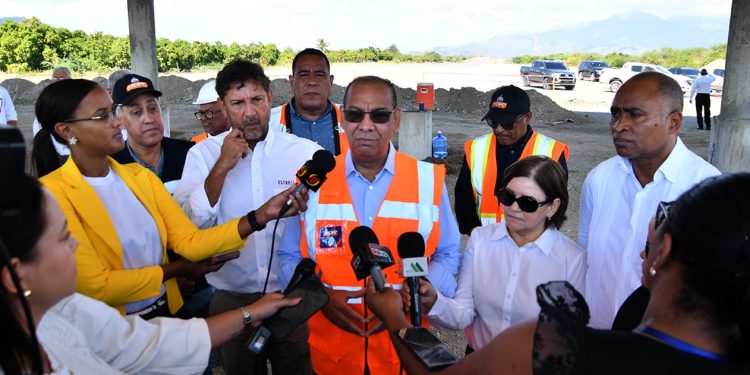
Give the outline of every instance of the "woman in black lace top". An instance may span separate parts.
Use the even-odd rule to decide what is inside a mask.
[[[654,218],[650,224],[647,245],[642,253],[643,283],[652,293],[641,325],[630,333],[586,328],[589,317],[588,308],[582,296],[566,282],[556,282],[540,285],[537,289],[537,297],[541,310],[538,320],[516,325],[497,336],[490,344],[441,372],[463,374],[750,374],[750,196],[750,173],[739,173],[707,179],[682,195],[674,202],[659,204]],[[390,290],[378,294],[371,290],[367,304],[391,330],[409,327],[401,311],[401,299],[397,292]],[[403,365],[409,374],[428,373],[419,361],[393,335],[393,341]]]

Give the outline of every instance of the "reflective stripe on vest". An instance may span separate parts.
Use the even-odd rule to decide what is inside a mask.
[[[498,176],[487,172],[491,170],[497,173],[496,159],[495,155],[490,155],[490,151],[494,149],[493,144],[496,140],[493,133],[490,133],[467,142],[465,149],[467,157],[467,161],[471,174],[471,181],[475,194],[476,210],[482,226],[502,221],[502,208],[497,201],[493,186]],[[519,159],[534,155],[546,156],[558,161],[561,155],[565,155],[567,161],[570,150],[567,145],[537,132],[533,131],[519,158]],[[483,207],[483,198],[489,199]]]

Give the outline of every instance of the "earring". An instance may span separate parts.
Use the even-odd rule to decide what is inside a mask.
[[[75,136],[71,136],[68,140],[68,145],[72,146],[77,144],[77,138]]]
[[[657,272],[654,266],[652,264],[649,269],[649,273],[652,277],[655,276]]]
[[[31,294],[31,290],[29,289],[25,289],[23,293],[24,297],[28,298]]]

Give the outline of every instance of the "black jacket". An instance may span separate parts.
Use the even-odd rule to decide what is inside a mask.
[[[159,176],[163,183],[165,182],[182,179],[181,178],[188,150],[196,143],[189,141],[166,137],[164,137],[161,142],[164,158],[162,171]],[[126,147],[116,153],[111,155],[116,161],[123,164],[136,162],[130,153],[126,143]]]

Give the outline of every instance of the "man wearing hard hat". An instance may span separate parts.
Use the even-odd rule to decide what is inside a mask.
[[[201,122],[204,132],[191,138],[191,141],[197,143],[209,137],[217,135],[229,130],[230,126],[227,118],[220,108],[217,102],[218,95],[215,89],[216,80],[211,79],[204,84],[200,90],[197,98],[192,104],[199,106],[199,110],[193,114]]]

